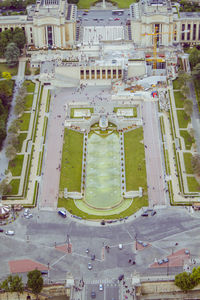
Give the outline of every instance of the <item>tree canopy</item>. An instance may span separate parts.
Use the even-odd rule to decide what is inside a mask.
[[[13,66],[17,64],[18,63],[18,59],[20,55],[20,51],[16,44],[14,43],[9,43],[6,48],[6,50],[5,54],[6,60],[9,66]]]
[[[200,51],[195,47],[194,46],[190,53],[189,57],[189,61],[192,68],[197,64],[200,62]]]
[[[30,288],[35,295],[36,293],[36,295],[40,293],[43,287],[43,279],[41,275],[41,272],[38,270],[32,270],[34,271],[30,271],[27,276],[28,278],[27,284],[28,288]]]
[[[194,284],[193,280],[191,278],[190,274],[186,273],[188,272],[185,272],[181,273],[175,276],[175,285],[179,287],[181,290],[186,291],[187,291],[194,288],[195,285]]]
[[[6,48],[7,47],[9,43],[15,43],[19,50],[22,50],[26,42],[25,34],[23,30],[22,29],[17,27],[12,31],[11,29],[5,30],[0,33],[0,56],[5,56]]]
[[[186,291],[193,289],[194,287],[200,283],[200,267],[196,267],[198,268],[193,268],[192,272],[191,274],[186,272],[181,273],[175,276],[175,285],[178,286],[181,290]]]
[[[22,293],[24,290],[24,286],[22,281],[22,277],[19,277],[19,275],[13,275],[15,276],[10,275],[0,284],[1,288],[1,289],[5,290],[7,292],[13,292]]]

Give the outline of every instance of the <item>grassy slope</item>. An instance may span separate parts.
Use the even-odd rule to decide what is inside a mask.
[[[62,159],[61,169],[60,180],[60,190],[62,190],[63,191],[65,187],[67,187],[69,192],[70,191],[75,191],[80,192],[81,186],[81,180],[82,164],[83,138],[83,134],[67,129],[65,129],[63,146]]]
[[[143,129],[141,126],[140,128],[127,132],[124,135],[125,158],[126,183],[126,187],[127,191],[133,190],[137,190],[139,187],[143,187],[147,191],[146,170],[145,157],[144,146],[141,142],[143,139]]]

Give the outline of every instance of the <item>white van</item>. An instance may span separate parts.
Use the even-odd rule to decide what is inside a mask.
[[[15,234],[14,230],[8,230],[4,233],[7,235],[13,236]]]

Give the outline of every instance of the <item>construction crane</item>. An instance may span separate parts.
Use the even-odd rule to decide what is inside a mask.
[[[159,27],[155,26],[154,33],[145,33],[141,35],[144,36],[153,36],[153,69],[156,69],[157,67],[157,61],[161,61],[160,57],[158,60],[157,55],[157,39],[159,35],[165,34],[176,33],[176,31],[170,32],[158,32],[158,28]]]

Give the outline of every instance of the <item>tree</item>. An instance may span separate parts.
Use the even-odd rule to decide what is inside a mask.
[[[199,79],[200,77],[200,63],[199,63],[193,68],[192,75],[194,79]]]
[[[5,56],[8,64],[9,66],[13,66],[17,64],[19,56],[20,56],[20,51],[16,44],[14,43],[9,43],[6,48]]]
[[[18,120],[13,120],[8,130],[9,133],[13,134],[17,134],[19,130],[19,124]]]
[[[0,119],[0,146],[1,144],[1,143],[4,139],[6,136],[6,125],[4,120],[2,119]]]
[[[15,134],[10,134],[8,137],[8,145],[11,145],[16,148],[18,146],[19,142],[18,136]]]
[[[14,146],[12,145],[8,145],[6,149],[6,156],[9,160],[13,160],[16,156],[16,150]]]
[[[200,282],[200,267],[196,267],[198,268],[193,268],[192,272],[191,277],[195,285],[195,286],[199,284]]]
[[[191,277],[187,272],[182,272],[184,273],[181,273],[175,276],[175,285],[178,286],[181,290],[186,291],[193,289],[195,285]]]
[[[11,72],[2,72],[2,77],[5,79],[10,80],[12,77],[10,73]]]
[[[181,70],[178,72],[178,81],[180,86],[184,86],[186,83],[187,82],[191,79],[191,76],[185,72]]]
[[[190,53],[189,57],[189,61],[191,65],[192,69],[200,62],[200,53],[196,47],[193,47]]]
[[[15,108],[14,106],[14,111],[15,115],[19,116],[19,115],[23,114],[24,110],[24,106],[23,103],[16,103]]]
[[[194,171],[194,173],[198,176],[200,176],[200,156],[199,154],[195,154],[197,155],[192,156],[192,160],[191,161],[192,167]]]
[[[10,275],[2,282],[1,287],[1,288],[7,292],[12,292],[23,293],[24,289],[24,286],[22,281],[22,277],[19,277],[19,275],[13,275],[15,276]]]
[[[183,93],[184,97],[187,97],[189,94],[190,90],[188,86],[186,84],[185,82],[185,84],[181,86],[181,92]]]
[[[184,101],[184,108],[185,112],[187,115],[187,116],[191,117],[191,116],[193,112],[193,102],[191,100],[187,99]]]
[[[26,42],[26,39],[25,34],[23,30],[21,28],[17,27],[13,32],[13,41],[17,46],[20,50],[23,49]]]
[[[28,288],[30,288],[34,294],[38,295],[41,291],[43,287],[43,279],[41,275],[41,272],[40,271],[36,269],[36,270],[31,271],[27,274],[28,278],[27,284]]]
[[[0,194],[5,195],[9,193],[11,193],[12,189],[12,186],[11,185],[7,183],[6,179],[4,179],[0,184]],[[3,284],[5,285],[3,288],[1,284],[1,288],[6,290],[7,291],[5,288],[6,286],[6,282]]]

